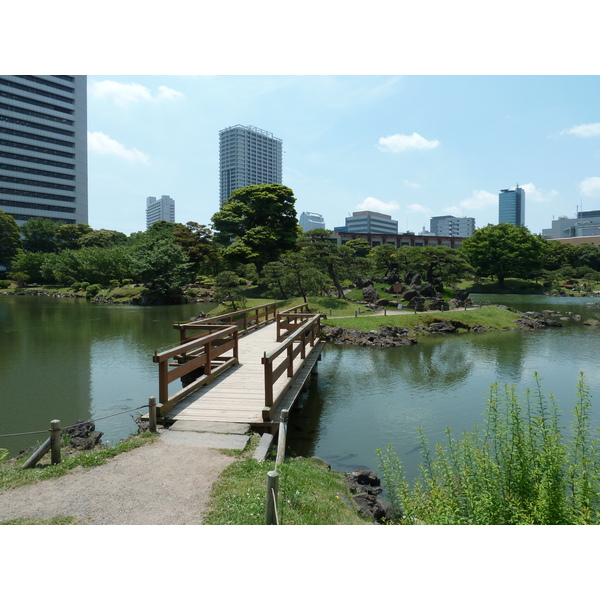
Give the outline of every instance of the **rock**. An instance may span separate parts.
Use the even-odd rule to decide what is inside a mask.
[[[364,300],[368,303],[375,303],[378,299],[378,292],[374,286],[370,285],[371,286],[364,287],[362,290]]]
[[[456,332],[457,329],[451,322],[443,321],[441,322],[434,322],[428,327],[428,331],[434,333],[439,333]]]
[[[380,480],[375,472],[368,470],[363,469],[359,469],[347,474],[352,478],[360,485],[380,486]]]
[[[595,319],[587,319],[583,324],[587,326],[598,326],[600,325],[600,321],[599,321]]]

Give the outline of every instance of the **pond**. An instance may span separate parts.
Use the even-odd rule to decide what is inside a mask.
[[[102,440],[112,445],[137,430],[132,416],[148,410],[130,411],[148,403],[148,397],[158,395],[158,368],[151,360],[155,350],[177,341],[179,333],[171,327],[174,322],[187,320],[214,307],[214,304],[192,304],[142,307],[97,304],[81,299],[20,296],[0,296],[0,408],[2,415],[0,422],[0,436],[15,433],[48,430],[51,419],[59,419],[64,427],[81,420],[99,419],[95,428],[104,433]],[[0,437],[0,446],[14,453],[45,439],[47,435],[37,435]]]
[[[418,344],[407,347],[383,349],[328,345],[324,350],[318,376],[313,378],[299,410],[293,412],[290,420],[288,446],[291,454],[305,456],[319,456],[331,464],[333,469],[346,471],[361,467],[378,470],[376,450],[391,444],[402,460],[409,477],[416,476],[421,459],[418,428],[423,427],[426,436],[432,444],[443,440],[448,426],[456,438],[477,423],[482,426],[486,400],[492,383],[514,385],[519,394],[534,386],[534,372],[538,373],[544,390],[556,397],[567,427],[570,423],[579,371],[583,371],[594,400],[600,402],[600,375],[598,355],[600,328],[582,325],[587,318],[600,319],[600,303],[597,299],[510,295],[472,295],[474,302],[501,303],[522,311],[557,310],[566,317],[562,327],[533,331],[512,331],[431,335],[420,339]],[[600,426],[600,411],[593,410],[594,427]],[[572,319],[575,314],[581,316],[581,320]]]

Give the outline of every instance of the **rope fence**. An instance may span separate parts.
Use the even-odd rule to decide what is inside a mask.
[[[149,408],[151,404],[146,404],[141,406],[123,411],[102,417],[97,418],[84,421],[82,422],[89,423],[94,423],[98,421],[138,410],[145,408]],[[33,435],[37,434],[48,433],[51,429],[46,429],[44,430],[4,434],[0,434],[0,438],[27,435]],[[73,425],[63,428],[63,430],[68,429],[75,426],[78,423],[74,423]]]
[[[156,397],[150,397],[148,404],[143,405],[94,419],[85,421],[80,421],[68,427],[61,427],[59,420],[52,420],[50,424],[50,429],[30,432],[23,432],[8,434],[1,434],[0,437],[11,437],[25,435],[30,435],[46,433],[50,432],[50,436],[45,442],[41,444],[23,465],[24,468],[29,468],[35,466],[44,455],[51,450],[51,464],[57,464],[61,462],[61,433],[84,423],[89,424],[94,423],[101,420],[136,411],[145,408],[149,408],[149,431],[156,432],[157,418],[157,412]]]

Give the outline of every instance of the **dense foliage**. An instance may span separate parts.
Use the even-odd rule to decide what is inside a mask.
[[[19,228],[14,218],[0,210],[0,265],[9,265],[11,261],[21,247],[21,244]]]
[[[281,253],[291,250],[295,247],[300,228],[296,217],[295,198],[291,189],[280,184],[264,184],[248,186],[234,191],[218,212],[214,214],[212,220],[215,227],[219,232],[218,240],[225,245],[223,256],[231,262],[251,262],[255,264],[259,272],[266,263],[276,260]]]
[[[529,278],[535,270],[541,268],[546,242],[539,236],[531,234],[525,226],[517,226],[507,223],[502,223],[498,225],[488,225],[481,229],[476,230],[472,236],[464,240],[462,248],[478,275],[487,277],[491,275],[496,277],[501,288],[504,284],[505,277],[520,277]]]
[[[537,375],[535,389],[526,391],[524,401],[518,398],[514,388],[506,386],[502,393],[497,384],[492,385],[486,409],[486,422],[482,432],[476,426],[471,433],[465,432],[462,439],[455,440],[448,429],[446,443],[437,445],[434,452],[420,429],[423,460],[420,475],[412,485],[407,482],[400,458],[390,447],[378,452],[381,470],[395,508],[403,514],[402,524],[428,523],[432,524],[600,524],[600,457],[597,437],[592,435],[589,422],[591,407],[590,396],[581,373],[578,388],[570,440],[566,441],[554,397],[543,395]]]
[[[184,224],[161,221],[152,225],[147,231],[129,234],[103,229],[95,230],[83,223],[67,225],[39,217],[31,218],[20,229],[13,218],[0,211],[0,258],[10,269],[9,276],[20,285],[35,284],[55,284],[83,289],[91,285],[118,287],[123,280],[131,280],[140,286],[143,294],[169,297],[194,294],[190,284],[210,287],[216,276],[223,272],[235,274],[247,282],[225,277],[216,291],[218,297],[226,297],[237,306],[248,283],[259,287],[257,293],[281,299],[321,295],[342,298],[357,279],[382,281],[395,270],[406,281],[416,275],[439,291],[442,286],[477,276],[495,278],[501,288],[508,277],[532,279],[548,287],[571,285],[574,277],[593,287],[600,279],[600,248],[590,244],[574,246],[532,235],[526,228],[506,224],[485,226],[464,242],[460,250],[442,246],[395,246],[387,244],[371,248],[367,240],[357,238],[340,245],[329,230],[317,229],[302,233],[296,218],[295,199],[292,189],[279,184],[262,184],[236,190],[212,219],[215,230],[193,221]]]

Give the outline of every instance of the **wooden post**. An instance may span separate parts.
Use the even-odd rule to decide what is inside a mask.
[[[287,363],[288,361],[287,370],[287,377],[292,378],[294,373],[293,356],[294,347],[291,344],[287,349]]]
[[[281,410],[281,421],[279,427],[278,439],[277,454],[275,463],[276,467],[284,461],[285,457],[285,452],[287,432],[287,424],[289,411],[286,409]]]
[[[61,433],[60,420],[51,420],[51,464],[59,464],[61,461]]]
[[[279,475],[277,471],[269,471],[267,475],[266,501],[265,520],[265,525],[278,525],[277,506],[278,482]]]
[[[156,397],[153,396],[149,398],[149,431],[155,433],[157,429],[157,418],[156,401]]]
[[[24,464],[22,468],[29,468],[34,467],[37,463],[46,453],[50,449],[51,443],[51,438],[48,438],[30,457]]]

